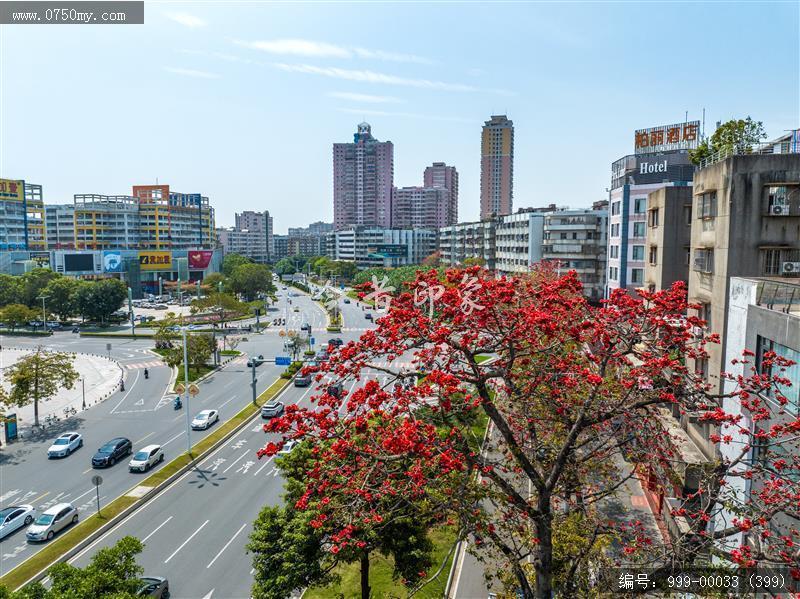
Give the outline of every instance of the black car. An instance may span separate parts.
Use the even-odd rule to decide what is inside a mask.
[[[329,340],[328,345],[331,346],[337,347],[341,346],[345,342],[340,338],[333,338]]]
[[[366,314],[365,312],[365,319],[368,320],[372,321],[373,320],[373,316],[371,313],[367,312]]]
[[[294,387],[306,387],[311,385],[312,379],[310,375],[304,375],[298,374],[294,380]]]
[[[139,579],[140,587],[137,593],[137,596],[146,597],[154,597],[162,599],[169,599],[170,596],[168,580],[163,577],[152,576],[154,577],[143,577]]]
[[[130,440],[126,438],[120,437],[111,440],[101,447],[92,458],[92,466],[96,468],[113,466],[116,462],[132,453],[132,444]]]
[[[338,398],[341,396],[343,387],[341,383],[336,383],[329,386],[327,390],[328,394],[336,398]]]

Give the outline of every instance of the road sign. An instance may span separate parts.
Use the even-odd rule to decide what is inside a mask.
[[[111,343],[107,343],[106,346],[106,350],[110,352],[112,348],[112,344]]]
[[[94,475],[91,480],[93,485],[98,486],[102,484],[103,480],[101,476],[99,475]]]
[[[313,346],[315,343],[315,339],[316,338],[312,337],[310,339],[310,344]]]
[[[188,391],[190,395],[190,396],[194,397],[198,395],[200,390],[199,391],[199,387],[195,384],[193,383],[189,385]]]
[[[179,394],[177,395],[181,395],[185,392],[185,388],[183,384],[178,384],[175,388],[175,393]]]
[[[289,366],[291,363],[290,357],[286,356],[276,356],[275,360],[275,364],[278,365]]]

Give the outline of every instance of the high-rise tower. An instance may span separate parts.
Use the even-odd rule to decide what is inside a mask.
[[[489,218],[492,214],[499,215],[506,215],[512,213],[513,187],[513,171],[514,133],[513,122],[507,119],[506,115],[493,115],[490,120],[485,122],[482,130],[481,151],[481,181],[480,185],[481,201],[481,219]]]

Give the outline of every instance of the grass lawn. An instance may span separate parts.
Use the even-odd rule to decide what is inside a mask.
[[[370,560],[370,583],[372,596],[384,598],[408,598],[408,592],[399,580],[392,580],[392,568],[393,560],[376,553]],[[360,569],[357,562],[339,567],[337,571],[341,578],[340,583],[325,587],[308,589],[304,595],[304,599],[331,599],[339,597],[349,598],[360,596]],[[434,556],[434,564],[428,574],[432,575],[436,572],[455,542],[456,530],[452,527],[441,527],[431,531],[431,539],[435,545]],[[428,599],[438,599],[443,596],[452,561],[453,555],[450,555],[446,564],[437,578],[421,589],[414,597]]]
[[[221,350],[219,355],[232,355],[237,356],[241,354],[242,353],[238,350]]]
[[[475,362],[479,364],[488,360],[493,356],[482,354],[480,354],[475,356]]]

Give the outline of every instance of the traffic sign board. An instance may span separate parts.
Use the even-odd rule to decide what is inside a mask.
[[[315,339],[316,338],[312,337],[310,339],[310,344],[313,346],[315,343]]]
[[[275,360],[275,364],[277,365],[281,365],[288,366],[291,364],[291,359],[287,356],[276,356]]]
[[[94,475],[91,480],[93,485],[97,486],[102,485],[103,481],[102,477],[98,475]]]

